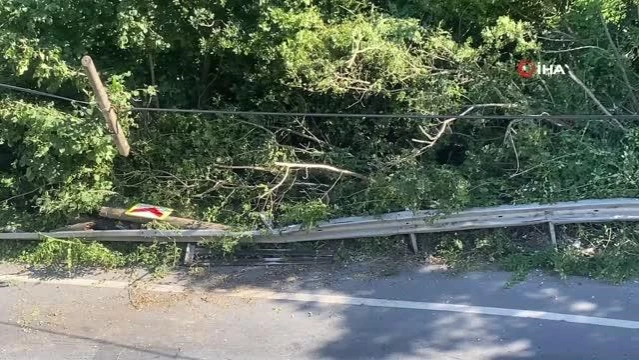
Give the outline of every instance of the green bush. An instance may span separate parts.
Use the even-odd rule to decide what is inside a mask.
[[[313,200],[308,202],[286,205],[282,206],[283,213],[281,219],[284,224],[303,223],[306,227],[311,228],[321,220],[325,220],[329,217],[330,211],[328,206],[320,200]]]
[[[169,270],[173,269],[181,263],[181,259],[182,249],[175,243],[168,242],[164,243],[154,242],[155,243],[138,245],[135,251],[125,256],[125,263],[129,265],[145,267],[160,275],[165,273]]]
[[[102,243],[93,241],[84,241],[76,239],[57,239],[48,237],[36,245],[22,246],[19,256],[16,251],[17,246],[11,246],[10,250],[0,254],[5,259],[23,262],[35,268],[50,270],[57,270],[64,269],[69,272],[92,268],[112,269],[127,266],[140,267],[145,268],[157,274],[164,274],[169,270],[173,269],[180,264],[182,251],[175,243],[160,243],[142,244],[134,246],[119,244],[112,244],[108,246]]]
[[[110,138],[105,132],[101,123],[84,111],[69,113],[57,110],[51,105],[38,106],[20,101],[10,101],[6,99],[0,102],[0,144],[11,154],[12,160],[7,168],[0,170],[0,198],[4,200],[0,206],[10,206],[5,212],[0,211],[0,228],[20,219],[10,219],[11,212],[32,216],[23,219],[19,226],[24,229],[41,229],[45,225],[58,224],[69,217],[95,210],[112,194],[113,159],[116,154]]]
[[[49,268],[54,269],[62,267],[69,271],[79,268],[89,267],[114,268],[124,265],[126,262],[124,257],[121,253],[112,251],[102,244],[95,242],[84,242],[80,240],[66,240],[60,239],[48,238],[39,244],[33,250],[24,252],[19,259],[35,267]]]

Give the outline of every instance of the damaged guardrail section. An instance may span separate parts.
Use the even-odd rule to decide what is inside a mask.
[[[178,242],[195,243],[207,238],[226,237],[250,237],[254,243],[280,243],[374,237],[398,235],[524,226],[549,223],[551,236],[554,244],[554,224],[596,223],[618,221],[639,221],[639,199],[621,199],[587,200],[549,204],[534,204],[475,208],[449,214],[431,210],[414,212],[410,211],[397,212],[374,216],[341,218],[320,223],[308,230],[302,225],[295,225],[273,230],[261,230],[242,232],[214,229],[186,230],[118,230],[60,231],[44,233],[0,233],[0,240],[38,240],[44,237],[88,239],[102,241],[117,241],[150,242],[164,239]]]

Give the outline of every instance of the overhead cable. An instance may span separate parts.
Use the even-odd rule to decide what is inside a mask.
[[[158,108],[142,107],[132,107],[127,110],[138,112],[150,112],[173,113],[196,114],[232,115],[245,116],[274,116],[297,117],[333,118],[386,119],[448,119],[452,118],[461,119],[502,119],[506,120],[525,119],[544,119],[567,120],[597,120],[610,119],[625,120],[639,119],[639,114],[619,114],[615,115],[597,114],[549,114],[545,113],[538,115],[480,115],[476,114],[472,115],[468,114],[464,115],[446,114],[421,114],[417,113],[401,114],[391,114],[371,113],[367,114],[353,113],[321,113],[299,112],[275,112],[199,109]],[[17,86],[0,83],[0,88],[5,88],[10,90],[28,93],[35,95],[52,98],[85,105],[90,105],[90,102],[74,99],[40,91]]]

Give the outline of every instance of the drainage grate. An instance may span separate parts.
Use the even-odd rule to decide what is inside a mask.
[[[328,264],[333,263],[335,254],[334,252],[308,250],[288,249],[257,249],[241,251],[236,252],[233,259],[219,259],[214,257],[208,248],[196,247],[193,254],[193,264],[202,265],[235,266],[263,266],[286,265],[321,264]]]

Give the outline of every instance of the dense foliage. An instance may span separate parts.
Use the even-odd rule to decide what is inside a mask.
[[[324,216],[371,213],[409,208],[457,208],[465,206],[637,195],[639,128],[635,123],[611,120],[490,119],[493,114],[635,114],[639,108],[636,89],[639,36],[638,2],[634,0],[539,0],[526,2],[503,0],[402,0],[385,2],[373,0],[267,0],[256,2],[233,0],[93,0],[0,0],[0,82],[48,92],[81,100],[91,100],[91,93],[80,66],[80,56],[90,53],[109,86],[109,92],[133,149],[130,158],[117,157],[97,108],[11,91],[0,92],[0,226],[10,229],[43,229],[108,203],[124,205],[138,200],[173,207],[183,215],[248,227],[268,221],[313,223]],[[465,120],[398,118],[328,118],[309,116],[277,116],[188,114],[130,111],[130,106],[319,113],[425,113],[485,115],[483,119]],[[514,68],[523,57],[547,64],[568,64],[571,74],[520,78]]]

